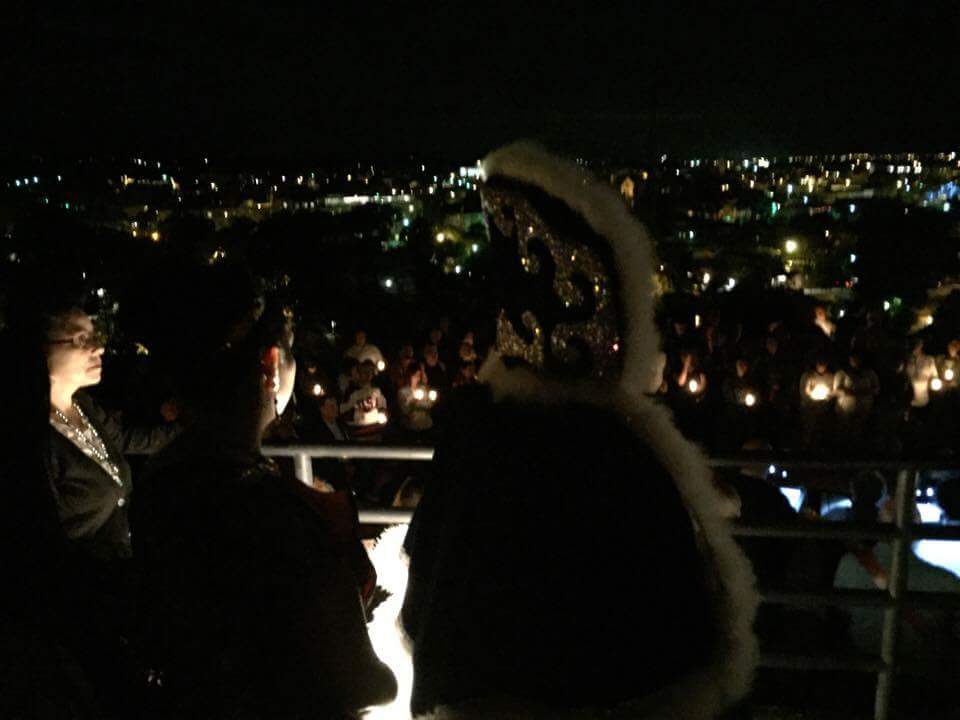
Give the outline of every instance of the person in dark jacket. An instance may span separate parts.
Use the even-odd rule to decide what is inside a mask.
[[[394,676],[375,656],[366,632],[363,601],[371,592],[370,567],[356,537],[347,537],[354,525],[323,502],[327,496],[284,474],[260,452],[265,429],[282,413],[292,393],[296,363],[292,355],[293,331],[287,316],[259,300],[249,277],[232,267],[205,268],[189,285],[196,298],[185,298],[184,324],[197,329],[195,337],[184,331],[192,346],[203,348],[204,363],[187,368],[183,396],[196,418],[192,427],[153,460],[141,488],[146,500],[138,507],[135,547],[143,565],[143,594],[150,623],[145,642],[154,671],[161,677],[170,716],[180,718],[339,718],[392,698],[396,691]]]
[[[77,589],[63,580],[70,566],[66,553],[67,543],[59,520],[49,480],[47,456],[50,444],[49,407],[49,383],[41,329],[36,323],[25,327],[13,321],[0,335],[0,370],[4,377],[17,379],[7,391],[0,412],[0,556],[4,589],[0,597],[0,718],[35,717],[38,707],[43,707],[46,719],[76,720],[103,716],[83,669],[64,641],[65,613],[76,599]]]
[[[30,494],[10,506],[22,509],[24,532],[17,543],[33,545],[31,574],[41,585],[30,611],[62,658],[56,673],[76,675],[89,690],[89,703],[97,716],[128,717],[143,685],[132,645],[134,632],[133,569],[128,511],[132,496],[131,470],[123,454],[130,452],[148,453],[162,447],[179,430],[175,423],[148,430],[124,428],[118,417],[106,413],[82,390],[100,383],[104,339],[83,307],[83,296],[75,286],[62,282],[62,292],[37,294],[40,283],[28,283],[19,296],[22,305],[9,319],[8,336],[19,337],[17,352],[26,357],[36,353],[40,370],[46,377],[42,387],[28,384],[29,373],[17,373],[17,380],[32,388],[25,399],[23,387],[16,394],[46,417],[39,446],[26,441],[16,452],[35,460],[43,475],[19,489]],[[21,408],[13,418],[29,417]]]

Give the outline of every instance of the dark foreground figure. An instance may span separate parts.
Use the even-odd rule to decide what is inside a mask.
[[[709,718],[735,703],[750,687],[755,649],[751,628],[756,602],[749,565],[732,538],[701,453],[679,434],[667,412],[642,394],[653,374],[657,338],[652,321],[649,242],[644,229],[631,219],[617,198],[575,168],[523,144],[498,151],[484,162],[483,198],[492,249],[501,264],[502,313],[497,321],[496,346],[479,372],[483,386],[462,389],[452,400],[437,448],[434,471],[406,538],[411,570],[401,620],[413,646],[412,711],[453,718],[536,717]]]
[[[257,298],[243,278],[227,268],[202,274],[196,281],[202,293],[190,311],[210,308],[208,321],[185,325],[199,330],[194,346],[206,348],[202,362],[189,368],[184,386],[193,418],[192,427],[155,459],[143,483],[136,516],[135,550],[143,569],[141,604],[149,621],[144,633],[145,659],[158,681],[158,703],[169,718],[348,718],[363,707],[389,701],[397,690],[392,673],[375,657],[367,633],[362,597],[372,590],[369,564],[357,537],[344,532],[333,503],[295,479],[283,476],[274,464],[259,452],[264,431],[282,412],[291,395],[295,374],[292,322],[286,312]]]

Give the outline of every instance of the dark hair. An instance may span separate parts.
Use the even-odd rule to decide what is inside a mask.
[[[412,377],[421,372],[421,367],[419,363],[415,362],[410,362],[403,371],[403,385],[408,386]]]
[[[330,392],[323,395],[319,398],[319,404],[322,408],[322,406],[329,401],[333,401],[335,403],[339,406],[340,401],[338,396],[339,395],[333,392]]]
[[[171,364],[189,409],[200,414],[218,414],[254,411],[261,397],[252,390],[259,380],[262,353],[271,346],[278,346],[288,352],[291,322],[281,303],[266,297],[261,283],[242,266],[226,264],[189,270],[182,284],[186,289],[169,313],[168,322],[176,324],[178,331],[166,338],[175,345],[164,349],[162,354]]]
[[[31,270],[13,280],[7,293],[3,325],[22,338],[33,337],[44,339],[57,321],[73,311],[87,312],[91,310],[86,284],[78,273],[68,273],[55,271],[39,274]]]

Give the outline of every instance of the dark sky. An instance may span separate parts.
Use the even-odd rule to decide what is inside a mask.
[[[332,8],[316,3],[145,3],[129,2],[75,3],[72,11],[55,11],[36,2],[4,11],[2,54],[4,155],[26,152],[80,154],[108,151],[314,158],[333,153],[366,157],[405,153],[474,158],[497,144],[520,137],[539,138],[574,153],[630,157],[661,149],[677,153],[955,147],[960,144],[960,18],[956,3],[851,4],[842,2],[762,3],[586,3],[482,2],[343,2]]]

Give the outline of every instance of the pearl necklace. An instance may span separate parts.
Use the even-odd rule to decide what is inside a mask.
[[[67,416],[57,408],[52,409],[57,422],[53,423],[56,428],[76,445],[82,452],[95,461],[106,471],[118,486],[123,486],[119,468],[116,464],[112,462],[106,447],[98,432],[79,407],[74,402],[72,406],[81,421],[81,427],[77,428],[72,424]]]

